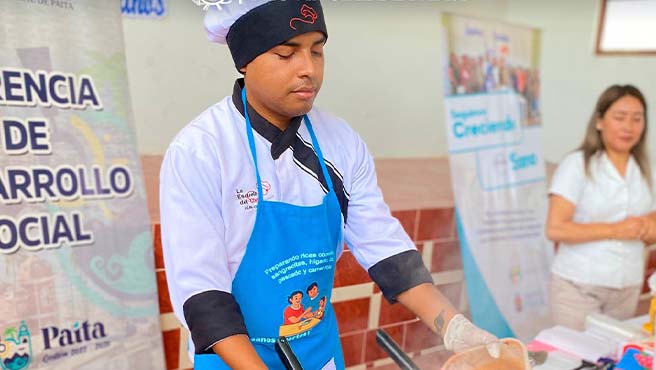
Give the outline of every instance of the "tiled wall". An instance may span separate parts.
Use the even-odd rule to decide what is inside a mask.
[[[401,347],[404,351],[412,356],[417,354],[442,350],[438,337],[433,333],[410,312],[399,304],[391,305],[382,297],[382,293],[373,284],[366,273],[357,263],[350,252],[346,252],[338,262],[333,300],[335,311],[338,318],[346,365],[351,368],[356,369],[385,365],[391,362],[375,342],[375,330],[382,327]],[[439,209],[398,211],[393,213],[401,222],[405,229],[415,242],[423,257],[425,263],[433,275],[435,282],[446,296],[460,309],[467,310],[463,280],[462,265],[455,229],[453,208]]]
[[[466,313],[468,309],[459,244],[457,237],[447,160],[439,158],[376,161],[380,185],[393,214],[415,242],[433,276],[435,283],[457,308]],[[443,348],[437,336],[400,304],[390,305],[370,279],[367,273],[359,266],[350,252],[346,250],[338,263],[332,300],[339,323],[341,340],[347,367],[352,370],[374,368],[381,370],[389,370],[397,368],[375,342],[375,330],[382,327],[421,368],[437,368],[450,355]],[[150,209],[153,222],[154,244],[163,338],[166,353],[167,369],[174,370],[192,368],[186,353],[187,334],[173,314],[166,286],[165,268],[162,257],[157,198],[157,177],[161,156],[143,156],[143,162]],[[648,259],[647,272],[656,271],[656,251]],[[641,313],[647,310],[645,294],[639,309]]]

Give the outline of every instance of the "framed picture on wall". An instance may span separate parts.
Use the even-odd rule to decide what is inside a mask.
[[[596,40],[596,54],[601,55],[656,55],[656,7],[656,0],[600,0],[601,8]]]

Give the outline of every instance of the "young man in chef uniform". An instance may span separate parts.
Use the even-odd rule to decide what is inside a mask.
[[[344,369],[344,364],[335,315],[330,302],[335,266],[345,241],[357,260],[380,287],[387,301],[404,304],[442,338],[447,349],[457,351],[486,344],[491,355],[498,355],[498,341],[494,336],[474,326],[437,290],[414,245],[387,207],[377,184],[374,163],[362,139],[342,120],[312,106],[323,82],[324,48],[328,35],[320,2],[312,0],[245,0],[210,9],[204,23],[211,41],[228,45],[236,67],[245,77],[236,81],[232,94],[203,112],[177,135],[168,149],[162,165],[160,194],[162,235],[167,277],[175,312],[190,330],[195,369],[285,369],[273,346],[277,337],[285,335],[304,369]],[[303,291],[314,281],[328,298],[321,320],[307,320],[308,325],[284,325],[283,311],[289,304],[289,292]]]

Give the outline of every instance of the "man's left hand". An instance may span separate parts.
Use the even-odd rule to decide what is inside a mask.
[[[444,342],[446,349],[451,350],[457,353],[462,352],[475,347],[486,346],[488,353],[494,358],[498,358],[500,353],[500,342],[496,337],[488,332],[477,327],[461,314],[457,314],[448,323],[444,336]]]

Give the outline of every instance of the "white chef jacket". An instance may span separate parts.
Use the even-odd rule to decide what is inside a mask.
[[[236,108],[233,95],[212,106],[189,124],[176,136],[165,154],[160,175],[160,203],[163,247],[170,297],[177,317],[185,324],[183,306],[190,297],[202,292],[214,290],[231,293],[232,282],[238,269],[255,222],[257,195],[255,172],[246,134],[244,117]],[[406,251],[417,251],[415,246],[396,219],[392,217],[377,184],[374,162],[361,138],[342,120],[313,107],[308,114],[310,118],[341,204],[344,223],[344,238],[354,256],[363,268],[368,269],[380,261]],[[296,144],[290,146],[276,159],[272,159],[272,142],[261,134],[274,127],[254,127],[255,144],[265,200],[310,206],[320,204],[328,189],[317,180],[323,178],[305,123],[298,127]],[[308,157],[316,158],[314,163]]]
[[[604,152],[593,156],[590,160],[589,168],[590,176],[585,176],[583,151],[576,151],[566,156],[559,165],[553,177],[549,193],[561,196],[577,206],[572,222],[581,223],[609,223],[621,221],[630,216],[640,216],[649,213],[655,209],[652,191],[642,175],[639,167],[633,157],[629,158],[624,179],[619,173]],[[599,240],[597,241],[571,244],[561,243],[552,267],[552,273],[575,282],[613,288],[623,288],[642,284],[644,269],[644,243],[638,240]]]

